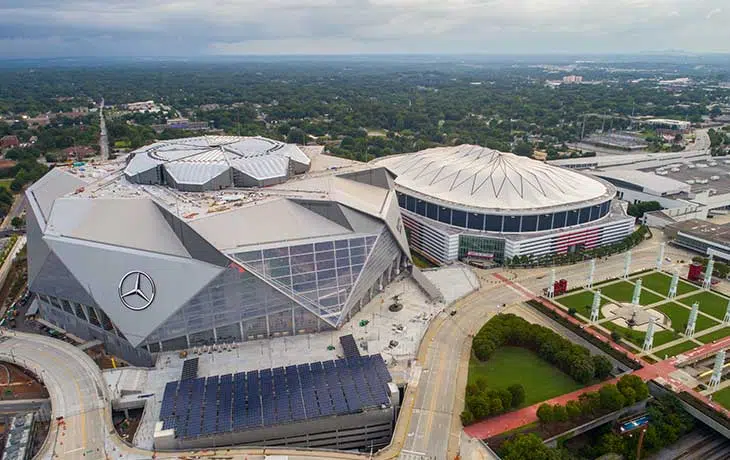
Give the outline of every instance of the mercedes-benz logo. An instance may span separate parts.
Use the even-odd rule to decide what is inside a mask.
[[[120,281],[118,290],[120,299],[123,305],[132,310],[137,311],[143,310],[150,306],[154,299],[156,292],[156,287],[151,277],[145,273],[140,271],[130,271]]]

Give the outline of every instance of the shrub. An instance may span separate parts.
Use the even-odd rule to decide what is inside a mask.
[[[525,399],[525,390],[522,384],[513,384],[506,389],[511,393],[512,397],[512,406],[517,407],[521,406]]]

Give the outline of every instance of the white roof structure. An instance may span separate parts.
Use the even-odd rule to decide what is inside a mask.
[[[397,176],[395,184],[401,190],[440,204],[481,211],[488,209],[521,212],[546,208],[569,207],[574,204],[609,199],[615,194],[615,188],[603,181],[577,172],[556,167],[532,159],[473,145],[462,145],[455,147],[438,147],[415,153],[385,158],[377,162]]]
[[[284,181],[289,177],[290,173],[303,173],[309,168],[310,160],[297,146],[261,137],[215,136],[203,136],[158,142],[135,151],[124,172],[128,180],[139,183],[158,183],[162,180],[157,168],[162,165],[168,184],[182,190],[195,191],[217,189],[235,186],[269,185]]]
[[[685,183],[668,177],[658,175],[652,172],[645,172],[640,170],[626,169],[611,169],[604,171],[593,171],[592,174],[610,181],[621,181],[643,189],[645,192],[660,196],[670,195],[684,192],[688,194],[691,190],[691,185]]]

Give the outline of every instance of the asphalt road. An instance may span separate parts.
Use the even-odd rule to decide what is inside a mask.
[[[13,203],[8,213],[5,217],[0,225],[0,231],[12,229],[11,222],[14,217],[18,217],[22,215],[25,210],[27,204],[25,195],[24,191],[16,195]]]
[[[100,138],[99,136],[100,155],[102,160],[106,160],[109,159],[109,151],[108,134],[107,130],[104,116],[103,112],[104,104],[104,99],[102,98],[99,106],[100,126]]]

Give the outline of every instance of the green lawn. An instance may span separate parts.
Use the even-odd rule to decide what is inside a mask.
[[[660,272],[654,272],[641,278],[643,286],[665,296],[669,294],[668,293],[672,277]],[[680,280],[677,287],[677,295],[682,295],[696,290],[699,288],[687,282]]]
[[[699,310],[720,320],[724,318],[728,303],[728,299],[709,291],[702,291],[685,298],[678,300],[684,304],[690,306],[695,302],[699,302]]]
[[[0,187],[7,189],[9,192],[10,190],[10,184],[12,183],[13,179],[0,179]]]
[[[634,284],[626,281],[621,281],[616,283],[601,287],[601,294],[610,298],[617,302],[629,303],[632,299],[634,288]],[[649,305],[663,300],[663,298],[644,289],[643,288],[640,297],[640,305]]]
[[[693,349],[698,346],[693,341],[687,340],[671,347],[661,350],[654,352],[655,355],[663,359],[665,356],[672,357]],[[656,342],[654,346],[658,346]]]
[[[653,309],[663,313],[669,317],[672,323],[672,328],[676,331],[684,333],[689,317],[690,310],[684,306],[675,302],[669,302]],[[695,331],[700,331],[718,325],[718,322],[704,316],[698,314],[695,326]]]
[[[708,333],[702,336],[696,337],[696,339],[703,343],[709,343],[716,340],[726,337],[730,335],[730,327],[726,327],[721,329]]]
[[[645,337],[645,332],[622,327],[610,321],[606,322],[600,324],[608,330],[618,332],[622,337],[640,347],[642,347]],[[667,343],[680,338],[679,334],[672,330],[662,330],[655,332],[653,343],[654,347]]]
[[[582,386],[560,370],[540,358],[534,353],[527,349],[516,347],[501,347],[495,351],[489,360],[482,363],[472,356],[469,366],[468,382],[473,383],[479,378],[486,378],[488,387],[497,389],[506,388],[512,384],[519,383],[524,386],[526,397],[523,406],[527,406],[564,394],[580,389]]]
[[[580,291],[580,292],[556,299],[554,300],[568,308],[575,308],[579,313],[588,318],[590,318],[594,294],[591,291],[585,290]],[[601,305],[603,305],[609,301],[601,296]],[[603,314],[599,311],[599,318],[603,318]]]
[[[730,386],[723,389],[712,394],[712,400],[718,403],[728,409],[730,409]]]

